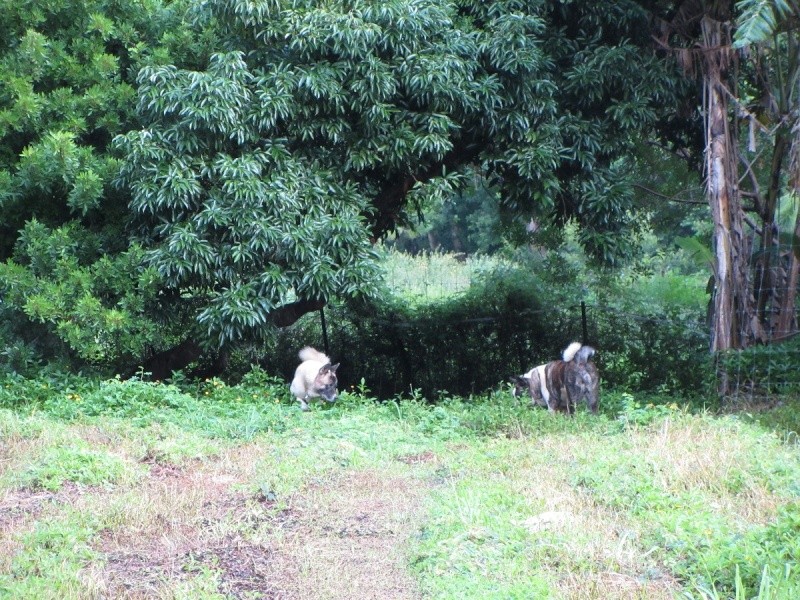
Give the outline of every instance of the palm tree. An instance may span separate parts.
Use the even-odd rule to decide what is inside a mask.
[[[777,223],[776,212],[780,199],[794,203],[797,210],[800,188],[800,77],[800,40],[797,35],[800,24],[800,5],[794,0],[741,0],[735,5],[739,13],[734,46],[745,49],[755,65],[753,72],[763,99],[759,107],[759,121],[769,124],[773,147],[767,189],[763,198],[756,198],[762,225],[762,232],[756,272],[758,313],[773,340],[785,339],[797,332],[796,304],[800,259],[797,241],[800,236],[800,209],[793,223]],[[784,174],[788,169],[789,196],[785,195]],[[781,242],[787,242],[783,248]]]
[[[702,106],[705,132],[704,171],[707,196],[714,224],[713,245],[715,258],[714,269],[713,314],[711,330],[711,350],[715,352],[744,347],[753,341],[763,339],[763,333],[757,319],[753,319],[754,303],[749,283],[748,259],[750,252],[750,242],[744,232],[744,215],[738,182],[739,178],[736,127],[731,114],[730,100],[736,88],[736,54],[732,46],[733,18],[733,1],[686,0],[682,2],[669,2],[661,5],[665,17],[661,22],[661,43],[674,53],[686,72],[698,78],[702,92]],[[722,393],[727,392],[727,382],[720,383]]]

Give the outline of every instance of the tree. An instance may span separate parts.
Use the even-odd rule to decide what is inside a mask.
[[[409,209],[467,186],[477,174],[498,190],[506,208],[583,222],[584,240],[598,256],[613,260],[631,198],[627,153],[658,118],[664,99],[675,94],[676,77],[648,48],[645,12],[629,1],[602,7],[592,2],[445,1],[439,0],[253,2],[219,0],[202,3],[195,23],[216,22],[228,50],[213,55],[203,70],[185,70],[171,65],[146,67],[140,74],[138,109],[145,126],[116,140],[126,158],[120,183],[131,192],[133,210],[150,265],[157,269],[170,299],[195,306],[204,335],[222,345],[259,337],[271,321],[285,322],[337,296],[371,292],[376,275],[369,244],[404,221]]]
[[[743,226],[743,215],[738,185],[738,155],[736,147],[736,128],[731,126],[728,106],[730,90],[737,88],[732,66],[735,57],[731,51],[731,33],[732,3],[725,0],[708,3],[701,1],[687,0],[679,3],[665,3],[670,14],[669,21],[663,24],[661,42],[665,48],[674,42],[679,46],[676,55],[686,71],[697,75],[701,85],[705,136],[704,171],[706,179],[706,193],[714,225],[713,242],[714,256],[713,323],[711,333],[711,350],[717,351],[740,346],[748,335],[744,330],[758,324],[748,317],[752,312],[752,296],[749,287],[747,264],[748,248]]]
[[[580,221],[583,244],[607,263],[626,251],[620,243],[631,203],[629,153],[642,138],[651,135],[679,90],[675,74],[651,51],[646,12],[634,2],[425,0],[355,1],[210,0],[202,3],[56,0],[50,3],[9,5],[0,24],[0,195],[5,219],[0,232],[1,319],[6,348],[19,344],[43,357],[65,356],[80,364],[137,365],[149,356],[177,369],[211,349],[262,337],[271,327],[285,325],[337,296],[370,293],[378,276],[370,246],[431,198],[449,197],[479,178],[498,195],[503,210],[535,215],[542,222]],[[181,20],[190,6],[191,24]]]
[[[750,151],[756,152],[755,130],[762,131],[762,143],[772,143],[772,152],[765,170],[764,185],[759,185],[756,166],[748,165],[747,173],[752,183],[754,210],[760,218],[760,244],[755,275],[758,316],[770,339],[782,339],[797,331],[796,302],[800,262],[800,209],[799,182],[800,178],[800,97],[797,90],[797,82],[800,77],[800,38],[797,33],[800,22],[800,7],[795,3],[782,0],[742,0],[736,3],[740,12],[734,46],[748,49],[753,68],[749,71],[754,97],[741,100],[748,106],[745,122],[751,129]],[[788,207],[787,213],[794,213],[794,218],[782,223],[778,211],[781,199]]]
[[[663,47],[670,47],[688,72],[696,73],[701,84],[705,125],[705,171],[707,195],[714,224],[714,301],[711,351],[738,349],[784,336],[793,325],[797,282],[795,256],[780,249],[779,238],[792,238],[797,225],[794,218],[789,226],[779,223],[778,205],[783,196],[791,205],[797,200],[785,194],[785,168],[793,169],[795,152],[798,108],[797,81],[800,76],[800,48],[796,31],[800,12],[794,3],[777,0],[752,0],[707,2],[689,0],[656,4],[667,20],[661,30]],[[730,390],[724,374],[719,387],[722,395]],[[758,141],[769,150],[757,150]]]
[[[181,3],[93,0],[85,1],[55,0],[44,3],[3,3],[0,25],[0,205],[4,217],[0,223],[0,332],[8,364],[17,369],[41,359],[68,358],[82,364],[124,365],[138,360],[162,335],[156,312],[151,310],[158,291],[152,271],[142,268],[141,248],[130,246],[126,229],[128,196],[112,188],[120,160],[109,151],[112,138],[134,126],[135,74],[149,60],[184,62],[193,52],[202,55],[203,37],[192,40],[182,37],[186,30],[180,27]]]

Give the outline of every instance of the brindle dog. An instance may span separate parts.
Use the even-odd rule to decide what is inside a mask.
[[[596,352],[593,348],[574,342],[563,351],[562,360],[557,360],[535,367],[524,375],[515,377],[513,394],[518,397],[527,391],[534,405],[546,407],[551,412],[565,412],[573,415],[577,401],[585,400],[592,413],[597,413],[599,398],[599,373],[591,358]]]

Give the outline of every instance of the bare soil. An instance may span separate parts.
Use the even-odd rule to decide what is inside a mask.
[[[215,572],[219,592],[233,599],[349,599],[353,598],[420,599],[414,578],[407,571],[403,547],[416,528],[424,483],[373,471],[346,470],[316,481],[282,502],[238,489],[245,473],[236,471],[236,465],[226,473],[206,466],[184,468],[152,463],[148,480],[137,485],[148,506],[119,527],[106,530],[95,545],[105,559],[88,574],[109,597],[135,599],[163,596],[169,588],[206,570]]]

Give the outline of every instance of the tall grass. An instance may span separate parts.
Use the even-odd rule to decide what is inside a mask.
[[[393,249],[387,249],[383,252],[382,264],[388,289],[393,294],[415,303],[426,303],[449,298],[467,290],[477,277],[507,263],[499,257],[482,255],[466,256],[440,252],[431,252],[413,256]]]

